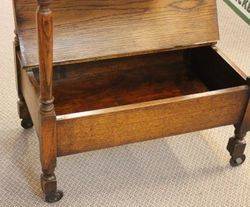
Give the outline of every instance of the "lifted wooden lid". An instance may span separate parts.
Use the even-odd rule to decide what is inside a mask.
[[[52,8],[54,16],[54,64],[56,65],[105,59],[171,50],[182,48],[195,47],[215,43],[218,39],[218,31],[216,7],[216,0],[110,0],[54,0],[52,4]],[[25,68],[37,67],[38,63],[38,50],[36,28],[36,0],[14,0],[16,14],[17,30],[21,48],[21,57],[23,65]]]

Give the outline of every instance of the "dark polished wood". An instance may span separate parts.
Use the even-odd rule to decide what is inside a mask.
[[[216,52],[211,47],[204,47],[202,53],[196,49],[189,51],[194,55],[200,53],[199,61],[199,65],[193,60],[193,65],[188,65],[188,59],[186,59],[186,50],[181,51],[139,56],[131,58],[123,58],[114,60],[100,61],[94,63],[88,63],[69,65],[64,67],[60,66],[55,68],[54,72],[55,76],[53,93],[55,97],[55,106],[56,114],[59,115],[84,111],[111,107],[143,102],[192,94],[213,90],[222,89],[237,86],[244,85],[244,79],[235,71],[228,68],[228,65],[224,60],[219,67],[216,63],[219,58]],[[217,69],[215,74],[209,69],[206,61],[202,60],[206,57],[213,59],[214,68]]]
[[[199,80],[193,72],[186,67],[182,53],[150,55],[135,58],[128,63],[129,58],[113,61],[108,64],[104,61],[94,65],[86,64],[73,66],[70,72],[68,68],[64,69],[60,67],[56,70],[55,74],[60,73],[66,77],[54,81],[54,88],[53,93],[55,97],[55,109],[57,115],[72,113],[91,110],[105,108],[149,101],[192,94],[207,91],[207,89],[200,79]],[[72,74],[74,70],[75,74]]]

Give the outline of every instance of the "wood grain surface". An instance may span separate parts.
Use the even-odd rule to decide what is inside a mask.
[[[218,32],[215,0],[115,0],[106,0],[102,1],[98,0],[87,1],[77,0],[54,0],[52,6],[55,24],[54,45],[54,64],[61,64],[111,58],[138,54],[149,53],[185,47],[193,47],[198,45],[207,44],[218,41]],[[36,4],[36,0],[15,0],[16,13],[18,26],[17,30],[20,41],[23,65],[26,67],[32,67],[38,65],[37,43],[35,18]]]
[[[55,106],[56,114],[59,115],[123,105],[148,101],[156,100],[198,93],[210,90],[215,90],[238,86],[246,84],[244,78],[225,61],[221,57],[215,50],[210,47],[199,48],[161,53],[107,60],[72,65],[58,66],[54,69],[54,81],[53,94],[55,98]]]
[[[59,115],[78,112],[117,106],[155,100],[197,93],[207,91],[207,89],[200,79],[187,67],[184,59],[183,52],[176,52],[146,55],[141,56],[101,61],[97,62],[71,65],[70,67],[59,67],[53,71],[55,75],[53,94],[55,98],[55,106],[56,114]]]
[[[218,91],[208,92],[192,95],[136,104],[100,110],[85,112],[73,115],[68,115],[57,117],[57,126],[58,156],[115,146],[157,138],[205,129],[220,126],[237,123],[244,108],[244,104],[248,98],[248,86],[240,86],[235,88],[223,89]]]

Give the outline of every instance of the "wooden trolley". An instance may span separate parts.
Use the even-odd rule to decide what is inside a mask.
[[[57,190],[55,171],[57,157],[157,138],[227,125],[235,125],[235,136],[229,140],[228,149],[231,156],[230,162],[233,167],[239,165],[245,161],[244,151],[246,144],[244,138],[250,127],[249,78],[216,48],[218,33],[216,6],[216,0],[89,0],[13,0],[16,23],[16,37],[14,45],[19,99],[18,106],[22,127],[27,128],[34,126],[40,141],[40,153],[42,169],[41,183],[46,202],[54,202],[60,200],[63,194]]]

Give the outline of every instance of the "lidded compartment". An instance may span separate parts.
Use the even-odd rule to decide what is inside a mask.
[[[238,123],[245,104],[248,100],[248,88],[245,75],[229,61],[215,49],[211,47],[218,39],[218,30],[216,10],[216,0],[140,0],[102,0],[85,1],[79,0],[54,0],[51,4],[54,16],[54,25],[53,92],[56,116],[57,152],[59,156],[157,138],[220,126]],[[35,18],[36,0],[14,0],[16,16],[16,25],[20,46],[18,53],[19,60],[22,67],[22,89],[35,126],[39,127],[39,122],[35,122],[39,105],[39,87],[38,50]]]

